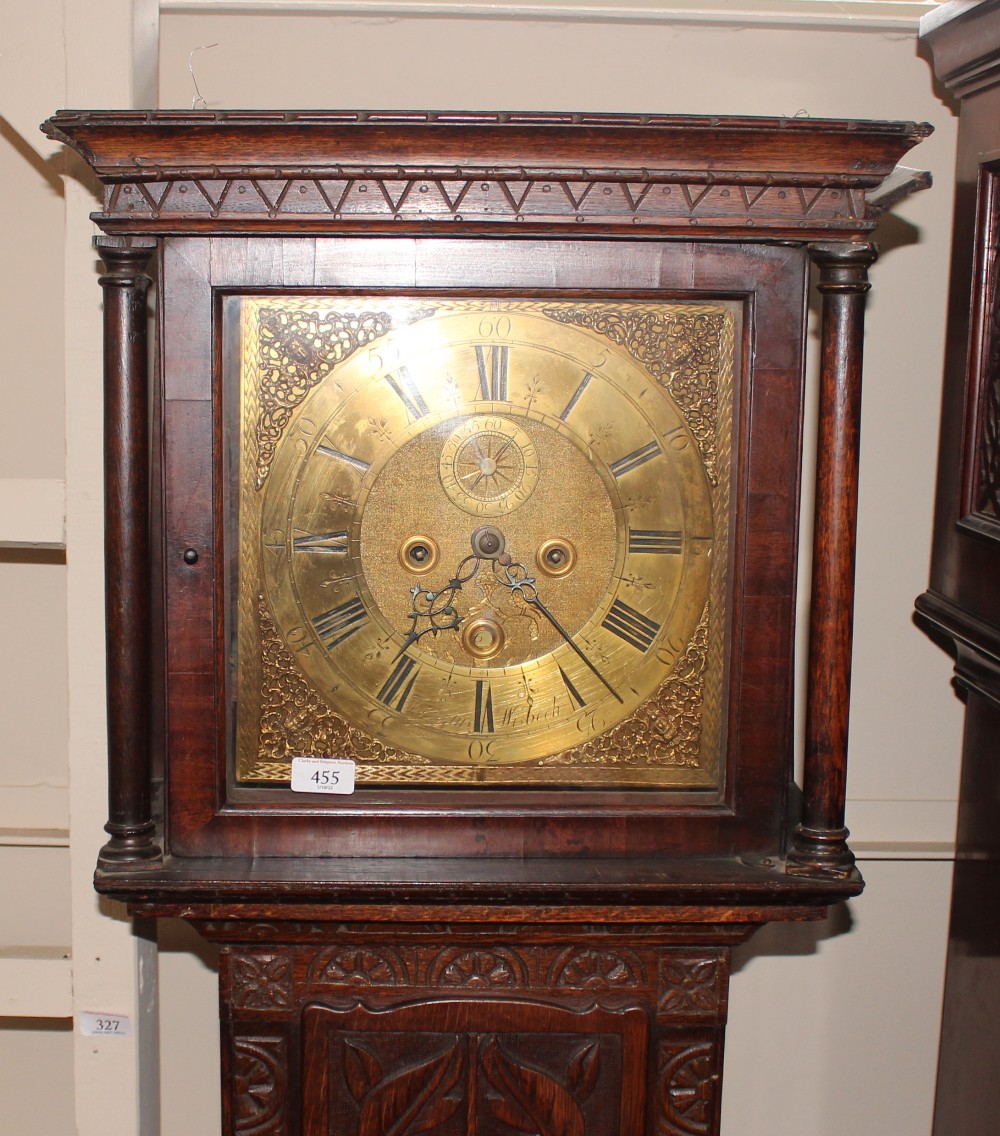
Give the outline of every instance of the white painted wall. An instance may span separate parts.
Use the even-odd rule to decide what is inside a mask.
[[[200,88],[209,106],[563,109],[930,119],[938,130],[909,159],[936,176],[936,188],[905,203],[883,233],[885,253],[874,269],[867,344],[849,821],[869,884],[865,895],[818,927],[771,927],[738,953],[727,1052],[724,1131],[735,1136],[929,1133],[950,876],[946,857],[954,826],[961,711],[949,688],[950,664],[911,624],[912,599],[927,584],[956,122],[935,94],[928,65],[918,55],[913,31],[658,22],[218,13],[173,4],[160,18],[160,103],[164,107],[191,106],[190,52],[217,43],[193,56]],[[0,633],[9,647],[0,661],[0,826],[21,828],[8,842],[31,860],[33,891],[5,902],[35,946],[71,946],[74,987],[63,1009],[155,1010],[154,951],[116,912],[102,911],[89,883],[105,820],[100,599],[99,293],[90,242],[93,200],[78,182],[61,182],[30,149],[49,152],[34,126],[59,106],[121,106],[150,101],[156,14],[142,4],[134,22],[129,0],[39,0],[0,10],[0,104],[10,128],[0,129],[0,173],[20,204],[0,217],[4,430],[0,456],[0,505],[24,498],[11,482],[65,483],[67,564],[45,562],[36,530],[25,522],[52,505],[0,511]],[[161,927],[159,1024],[147,1017],[138,1041],[90,1042],[47,1019],[6,1018],[0,1026],[0,1065],[5,1071],[0,1132],[156,1135],[158,1095],[163,1136],[214,1131],[219,1108],[215,974],[212,953],[179,924]],[[51,927],[31,923],[38,893],[51,894]],[[49,1109],[42,1123],[23,1123],[38,1099]],[[21,793],[37,772],[52,790]],[[157,1093],[154,1040],[160,1041],[162,1095]],[[13,941],[0,935],[0,1005],[4,991],[3,949]]]

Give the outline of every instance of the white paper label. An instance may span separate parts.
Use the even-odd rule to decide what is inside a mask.
[[[132,1032],[130,1017],[125,1015],[85,1011],[77,1013],[77,1020],[81,1034],[90,1037],[130,1037]]]
[[[291,759],[291,788],[293,792],[349,795],[355,791],[355,762],[349,759],[308,756],[302,756]]]

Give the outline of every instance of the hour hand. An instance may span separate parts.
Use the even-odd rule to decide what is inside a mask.
[[[408,615],[411,625],[402,645],[395,658],[399,658],[406,650],[426,634],[436,635],[440,632],[458,629],[463,620],[454,605],[454,600],[461,589],[478,571],[480,560],[474,556],[468,556],[460,562],[453,577],[441,588],[433,590],[417,585],[410,589],[411,609]]]

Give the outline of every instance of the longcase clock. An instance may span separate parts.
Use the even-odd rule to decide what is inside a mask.
[[[996,257],[1000,219],[1000,162],[995,143],[1000,103],[998,92],[1000,41],[996,3],[945,4],[921,22],[921,34],[933,58],[935,74],[959,104],[959,122],[949,307],[930,586],[916,601],[917,621],[955,660],[953,683],[965,705],[955,863],[934,1125],[935,1136],[971,1136],[994,1114],[999,1098],[991,1073],[997,1059],[997,1037],[990,1025],[1000,992],[996,969],[998,919],[996,901],[998,808],[994,785],[1000,726],[1000,407],[1000,263]]]
[[[105,270],[111,816],[96,885],[144,915],[181,915],[220,945],[225,1133],[631,1136],[717,1133],[730,948],[767,921],[821,919],[828,904],[861,890],[844,822],[862,311],[884,178],[929,127],[908,123],[619,116],[293,112],[61,112],[45,128],[84,155],[105,187],[98,242]],[[824,312],[804,785],[792,785],[792,691],[806,303],[814,265]],[[156,265],[156,369],[148,380],[144,336],[149,265]]]

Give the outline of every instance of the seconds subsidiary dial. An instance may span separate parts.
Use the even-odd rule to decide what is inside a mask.
[[[712,587],[726,548],[728,474],[715,461],[731,395],[732,314],[724,306],[585,303],[364,298],[338,302],[242,300],[242,463],[255,472],[239,506],[241,542],[259,566],[239,582],[241,664],[238,679],[260,691],[255,710],[240,722],[237,768],[246,780],[267,780],[297,753],[355,757],[361,782],[697,785],[716,775],[719,725],[702,721],[706,685],[720,686],[723,614]]]

